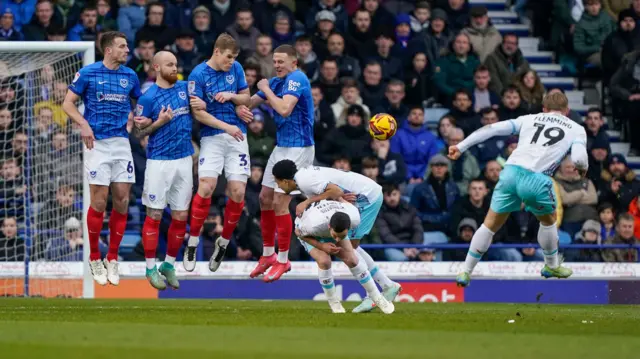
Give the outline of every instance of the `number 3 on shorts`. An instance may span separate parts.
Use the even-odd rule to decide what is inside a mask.
[[[239,163],[241,167],[246,167],[248,165],[247,156],[246,154],[241,154],[239,155],[240,161],[240,163]]]

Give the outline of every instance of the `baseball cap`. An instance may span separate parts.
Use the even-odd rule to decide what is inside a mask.
[[[429,162],[429,166],[436,165],[444,165],[448,166],[450,165],[450,161],[448,158],[441,154],[436,154],[431,158]]]
[[[474,18],[484,16],[488,14],[488,11],[486,7],[482,6],[474,6],[476,7],[472,7],[469,12],[470,16]]]
[[[335,23],[336,22],[336,18],[334,13],[328,10],[322,10],[316,14],[315,20],[318,22],[321,21],[330,21]]]
[[[627,166],[627,162],[625,156],[619,153],[615,153],[617,154],[613,154],[610,159],[609,165],[619,163],[621,163]]]

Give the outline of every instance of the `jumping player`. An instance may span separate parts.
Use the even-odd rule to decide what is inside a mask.
[[[342,260],[349,268],[352,274],[364,288],[367,294],[384,313],[389,314],[394,311],[394,305],[384,298],[372,280],[365,261],[359,259],[348,238],[348,231],[357,228],[360,223],[360,214],[355,206],[341,199],[340,201],[323,200],[312,204],[304,212],[301,217],[297,217],[295,221],[295,232],[301,243],[316,262],[319,268],[319,280],[333,313],[346,313],[336,293],[333,274],[331,268],[332,261],[330,256],[334,255]]]
[[[527,210],[535,215],[540,222],[538,241],[544,253],[545,265],[541,271],[543,277],[567,278],[572,275],[572,270],[560,265],[558,257],[558,232],[556,226],[556,201],[551,176],[564,158],[569,152],[579,174],[584,176],[588,168],[588,158],[586,150],[586,133],[583,127],[566,117],[569,110],[567,97],[561,93],[554,93],[546,96],[543,101],[543,114],[521,116],[514,120],[505,121],[486,126],[476,131],[458,145],[449,147],[449,157],[455,161],[469,148],[494,136],[519,135],[518,146],[508,159],[495,188],[489,211],[483,223],[473,236],[465,262],[464,271],[457,276],[456,281],[459,286],[466,287],[470,281],[470,275],[482,256],[490,247],[494,234],[503,226],[511,212],[519,211],[523,202]]]
[[[263,241],[263,253],[256,268],[251,273],[249,277],[253,278],[264,273],[271,268],[264,278],[265,283],[275,281],[292,268],[288,258],[292,228],[291,218],[289,211],[290,196],[284,194],[282,189],[278,188],[271,170],[277,162],[284,159],[290,159],[298,166],[305,167],[313,164],[315,153],[313,132],[314,118],[314,110],[310,84],[307,77],[297,66],[297,53],[291,45],[282,45],[274,50],[273,59],[276,76],[269,80],[263,79],[257,83],[259,92],[251,97],[251,108],[255,108],[266,100],[273,109],[277,127],[276,146],[269,158],[264,174],[260,196],[261,218],[261,225]],[[237,109],[238,115],[246,121],[250,121],[252,117],[250,109],[240,105]],[[275,236],[277,230],[279,252],[275,254]]]
[[[297,206],[295,215],[300,216],[312,204],[326,199],[337,200],[345,197],[351,197],[354,201],[362,220],[356,229],[350,231],[349,238],[358,255],[366,264],[375,281],[382,287],[384,297],[392,303],[401,290],[401,286],[397,283],[390,280],[377,266],[370,255],[359,247],[360,241],[365,235],[369,234],[374,225],[383,201],[382,187],[374,181],[362,175],[356,173],[343,171],[331,168],[311,166],[299,169],[292,160],[281,160],[273,168],[272,173],[279,188],[283,189],[285,193],[290,193],[298,189],[308,198]],[[352,311],[356,313],[372,311],[375,307],[373,299],[368,297]]]
[[[147,209],[147,214],[142,231],[142,239],[146,263],[146,277],[154,288],[161,290],[166,289],[166,285],[160,274],[165,277],[169,286],[177,290],[180,286],[175,273],[174,264],[185,237],[187,220],[193,185],[192,156],[194,149],[191,142],[192,122],[186,81],[178,81],[177,60],[174,54],[167,51],[160,51],[154,56],[152,64],[157,75],[156,81],[139,100],[136,111],[134,135],[140,138],[150,135],[147,150],[147,160],[142,200]],[[158,272],[155,262],[159,230],[163,212],[168,203],[170,207],[172,219],[168,232],[168,242],[165,262],[161,264]]]
[[[250,173],[250,163],[248,143],[245,137],[246,125],[236,114],[235,105],[248,105],[250,101],[250,94],[242,66],[235,60],[240,50],[233,38],[227,34],[222,34],[216,40],[212,57],[207,61],[197,66],[189,75],[189,93],[192,98],[192,107],[195,118],[204,124],[201,129],[201,148],[199,160],[199,178],[198,189],[191,206],[190,236],[183,264],[186,271],[193,271],[196,263],[196,249],[199,242],[199,236],[211,204],[211,198],[217,184],[217,178],[224,172],[228,181],[226,190],[229,198],[225,206],[223,232],[216,241],[215,248],[209,263],[210,270],[214,272],[218,269],[225,254],[227,246],[241,216],[244,205],[246,183]],[[204,121],[221,120],[225,126],[216,128]]]
[[[130,189],[135,180],[132,155],[127,133],[133,124],[132,103],[141,96],[139,80],[134,71],[124,66],[129,52],[125,35],[119,32],[110,31],[103,34],[99,44],[104,54],[104,60],[84,67],[75,76],[63,103],[63,110],[81,129],[81,136],[85,146],[85,167],[90,187],[90,206],[86,219],[89,234],[90,248],[90,269],[94,279],[99,285],[106,285],[107,281],[114,285],[119,285],[118,250],[126,227]],[[100,235],[110,187],[111,187],[113,208],[109,220],[109,229],[110,235],[108,253],[103,263],[99,249]],[[76,104],[81,97],[85,106],[84,117],[79,111]]]

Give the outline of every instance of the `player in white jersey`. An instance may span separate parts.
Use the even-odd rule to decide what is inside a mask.
[[[315,202],[328,199],[337,200],[341,198],[354,202],[360,213],[361,219],[359,226],[349,232],[349,238],[360,259],[365,262],[375,281],[382,287],[384,297],[391,303],[401,291],[401,286],[387,277],[378,267],[369,254],[359,247],[360,240],[372,230],[383,202],[382,188],[374,181],[362,175],[356,173],[343,171],[331,168],[311,166],[299,169],[292,160],[281,160],[274,165],[272,172],[278,186],[287,194],[299,190],[308,198],[296,207],[296,215],[301,216],[305,209]],[[375,304],[372,298],[367,297],[359,306],[355,308],[354,312],[365,312],[375,309]]]
[[[386,300],[372,280],[365,261],[359,259],[348,238],[348,232],[357,228],[360,224],[360,214],[357,208],[344,200],[332,201],[324,200],[311,204],[302,215],[295,220],[295,232],[301,243],[316,262],[319,268],[319,280],[333,313],[346,313],[337,295],[333,275],[331,268],[331,256],[334,255],[342,260],[349,268],[352,274],[364,288],[367,294],[384,313],[389,314],[394,311],[394,304]]]
[[[558,232],[556,226],[556,201],[551,176],[568,153],[581,176],[585,176],[588,168],[588,159],[586,149],[586,133],[583,127],[566,117],[569,109],[567,97],[562,92],[546,95],[543,101],[543,114],[522,116],[514,120],[505,121],[486,126],[476,131],[456,146],[449,147],[449,157],[455,161],[469,148],[494,136],[519,135],[518,146],[508,159],[493,193],[490,209],[483,224],[474,235],[465,262],[464,271],[457,276],[456,281],[459,286],[467,286],[470,281],[470,274],[490,245],[494,234],[503,226],[511,212],[519,211],[523,202],[526,210],[534,214],[540,222],[538,241],[544,253],[545,265],[541,272],[542,277],[568,278],[572,273],[572,269],[560,266],[558,255]]]

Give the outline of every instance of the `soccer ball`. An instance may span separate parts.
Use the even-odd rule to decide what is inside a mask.
[[[384,141],[390,138],[395,135],[397,128],[397,123],[394,117],[388,114],[384,113],[379,113],[372,117],[369,122],[369,131],[372,137],[378,140]]]

